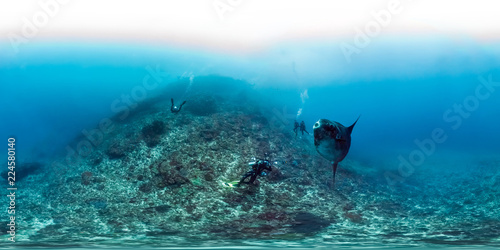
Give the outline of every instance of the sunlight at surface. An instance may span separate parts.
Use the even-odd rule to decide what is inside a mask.
[[[446,1],[330,1],[326,0],[304,1],[279,0],[275,1],[216,0],[194,1],[162,1],[158,0],[140,1],[121,1],[117,0],[103,1],[88,0],[84,1],[42,0],[38,1],[1,1],[0,6],[0,34],[21,34],[26,20],[35,24],[34,18],[43,21],[43,13],[48,14],[48,21],[39,27],[37,38],[62,40],[73,39],[116,41],[124,40],[163,44],[175,44],[230,51],[253,50],[278,42],[301,39],[320,38],[352,40],[358,28],[362,30],[371,22],[377,21],[376,16],[385,11],[394,10],[382,28],[382,33],[404,36],[411,34],[427,34],[467,36],[482,41],[498,40],[499,35],[496,24],[500,23],[500,16],[496,13],[498,1],[476,1],[472,2]],[[9,41],[9,36],[2,36],[2,40]]]

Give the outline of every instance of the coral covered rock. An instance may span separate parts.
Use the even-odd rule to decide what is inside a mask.
[[[143,138],[146,143],[149,147],[153,147],[157,145],[160,142],[161,136],[166,132],[165,123],[157,120],[152,123],[142,128],[142,132]]]
[[[498,163],[488,166],[489,172],[468,176],[466,181],[456,174],[445,176],[433,173],[440,167],[415,172],[404,184],[388,185],[382,171],[367,171],[371,166],[350,159],[342,162],[334,188],[330,185],[332,173],[331,164],[316,153],[312,136],[296,137],[292,135],[293,121],[277,115],[272,108],[250,104],[254,94],[247,92],[244,106],[235,96],[224,98],[215,93],[211,95],[191,95],[182,111],[176,115],[169,113],[171,91],[163,97],[148,101],[148,106],[126,119],[114,124],[114,132],[104,135],[103,143],[96,146],[93,154],[79,162],[67,163],[62,159],[61,168],[38,172],[39,166],[19,167],[22,189],[22,207],[18,213],[23,246],[60,243],[86,244],[90,241],[96,244],[108,245],[129,242],[134,245],[189,246],[211,242],[245,245],[252,241],[265,242],[268,247],[296,246],[296,242],[314,245],[318,242],[329,244],[352,242],[362,244],[366,242],[411,244],[425,239],[430,242],[497,242],[500,236],[498,205],[499,189]],[[268,175],[258,177],[255,185],[227,186],[222,183],[236,182],[250,169],[249,164],[253,157],[279,161]],[[186,88],[174,93],[181,97]]]
[[[82,179],[81,181],[82,185],[89,185],[91,183],[93,176],[94,175],[90,172],[86,171],[87,172],[82,173],[81,177]]]
[[[129,140],[114,140],[110,145],[107,150],[106,153],[110,159],[118,159],[123,157],[132,149],[133,145],[131,145]]]

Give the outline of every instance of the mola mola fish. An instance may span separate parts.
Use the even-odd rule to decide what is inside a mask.
[[[316,149],[321,156],[330,161],[332,161],[333,167],[333,180],[335,183],[335,177],[338,163],[343,160],[346,156],[349,150],[351,143],[351,134],[354,127],[359,118],[350,126],[346,127],[341,124],[337,122],[333,122],[326,119],[321,119],[316,122],[313,128],[314,136],[314,142]]]

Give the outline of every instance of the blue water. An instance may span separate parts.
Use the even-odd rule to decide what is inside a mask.
[[[51,154],[83,129],[92,127],[102,118],[114,114],[110,104],[124,95],[130,95],[133,88],[141,84],[148,67],[159,72],[162,80],[159,88],[182,78],[216,75],[246,81],[285,109],[290,116],[302,108],[300,119],[310,126],[322,116],[348,125],[361,115],[361,121],[356,128],[357,141],[353,146],[353,153],[379,154],[379,150],[405,149],[414,147],[414,140],[429,138],[432,130],[438,127],[445,129],[449,139],[438,147],[443,150],[455,149],[471,153],[496,153],[499,149],[500,101],[498,86],[492,92],[482,89],[489,97],[476,103],[469,99],[473,111],[463,111],[468,114],[465,118],[454,110],[454,104],[464,104],[469,96],[473,96],[481,78],[500,81],[498,50],[497,46],[464,42],[456,44],[454,40],[420,40],[414,41],[390,41],[372,45],[350,63],[346,62],[335,43],[299,44],[277,45],[269,49],[252,53],[209,52],[184,48],[148,47],[132,44],[78,44],[44,43],[31,46],[17,54],[8,56],[0,63],[1,115],[6,120],[1,125],[4,138],[10,134],[17,136],[22,143],[17,146],[27,159],[38,153]],[[303,103],[299,95],[307,90],[308,97]],[[450,108],[453,112],[448,117],[448,122],[442,117]],[[151,96],[155,91],[148,91]]]
[[[448,175],[455,172],[480,178],[482,170],[490,174],[499,171],[500,147],[500,48],[497,44],[478,43],[466,39],[460,40],[428,38],[408,39],[385,38],[373,43],[348,63],[340,51],[338,41],[277,44],[259,51],[245,52],[220,51],[216,52],[184,47],[152,46],[137,44],[73,43],[39,43],[27,46],[17,54],[5,54],[0,63],[0,128],[2,141],[13,135],[16,139],[18,158],[20,162],[49,161],[66,154],[67,147],[86,130],[94,129],[103,118],[115,116],[120,108],[127,107],[124,97],[130,98],[143,83],[144,77],[152,74],[160,79],[156,88],[146,91],[145,99],[158,95],[162,89],[177,81],[194,82],[201,80],[214,83],[208,88],[218,93],[225,92],[224,86],[218,86],[219,81],[238,82],[259,93],[262,104],[269,114],[277,113],[286,118],[283,123],[292,126],[294,120],[305,121],[310,133],[314,124],[320,117],[336,121],[349,126],[361,115],[352,135],[353,141],[348,158],[368,165],[377,171],[389,170],[396,174],[403,158],[411,162],[412,152],[425,157],[413,159],[413,166],[419,183],[428,176]],[[178,102],[191,96],[189,87],[172,95]],[[479,161],[493,162],[487,170],[473,167]],[[448,179],[433,179],[434,186],[445,185]],[[497,176],[488,175],[488,181],[494,181]],[[498,185],[492,185],[492,189],[498,194]],[[500,203],[497,197],[487,201]]]

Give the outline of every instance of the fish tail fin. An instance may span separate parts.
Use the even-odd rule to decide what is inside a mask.
[[[350,134],[351,134],[354,127],[359,119],[361,115],[359,116],[358,116],[357,120],[350,126],[347,128],[347,132]]]
[[[335,184],[335,180],[337,168],[338,166],[338,162],[334,162],[333,165],[333,184]]]

